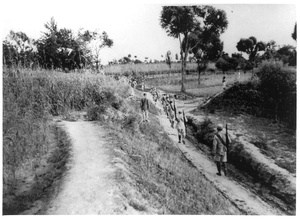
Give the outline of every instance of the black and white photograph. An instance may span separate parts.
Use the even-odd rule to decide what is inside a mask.
[[[29,215],[68,216],[72,215],[133,216],[156,216],[161,215],[198,216],[298,216],[296,207],[297,163],[296,137],[297,133],[297,90],[296,86],[297,58],[297,10],[299,5],[294,1],[228,1],[114,0],[107,1],[87,0],[2,0],[0,4],[1,28],[1,67],[2,179],[2,216]]]

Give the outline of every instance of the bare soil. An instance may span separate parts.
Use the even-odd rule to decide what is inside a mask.
[[[87,215],[103,214],[108,215],[125,214],[144,214],[133,208],[121,192],[124,188],[126,182],[119,182],[117,176],[118,171],[126,169],[121,160],[114,159],[113,154],[113,148],[104,127],[98,123],[79,120],[75,122],[63,121],[58,121],[58,124],[63,127],[69,135],[72,144],[71,157],[68,167],[63,177],[61,186],[56,188],[54,192],[53,199],[37,214],[56,215]],[[30,209],[22,214],[34,214],[34,209]]]

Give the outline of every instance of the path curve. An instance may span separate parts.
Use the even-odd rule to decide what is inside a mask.
[[[114,179],[114,173],[116,168],[111,162],[111,156],[109,148],[110,144],[105,138],[106,133],[103,127],[92,122],[83,121],[71,122],[63,121],[59,123],[66,131],[69,135],[72,143],[71,160],[67,165],[69,170],[64,177],[61,191],[59,191],[58,196],[51,201],[45,214],[56,215],[89,214],[137,214],[134,210],[124,204],[117,184]]]

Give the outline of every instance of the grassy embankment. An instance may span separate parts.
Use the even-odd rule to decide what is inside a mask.
[[[51,184],[62,175],[69,156],[69,143],[67,137],[60,128],[55,125],[52,121],[53,116],[62,116],[69,119],[72,111],[89,110],[93,110],[101,105],[101,109],[105,110],[106,106],[110,104],[117,108],[122,100],[120,96],[118,100],[112,93],[116,91],[120,86],[112,79],[99,76],[74,74],[64,74],[59,72],[45,71],[43,70],[34,72],[25,69],[15,70],[4,69],[3,76],[3,198],[3,214],[16,214],[20,213],[32,205],[34,201],[47,197],[46,193],[51,194]],[[118,93],[126,95],[126,90],[123,90]]]
[[[204,178],[200,173],[185,160],[159,125],[157,120],[152,115],[150,124],[139,123],[139,119],[137,101],[127,99],[129,86],[120,81],[116,81],[112,78],[95,75],[65,74],[50,71],[32,72],[25,70],[17,71],[5,69],[3,77],[3,161],[4,183],[4,214],[17,214],[30,207],[33,202],[42,198],[53,191],[52,184],[60,177],[64,170],[64,165],[68,160],[69,145],[67,136],[57,129],[55,124],[49,129],[53,116],[71,117],[73,111],[87,111],[89,120],[101,120],[110,125],[111,135],[115,137],[115,141],[119,142],[116,146],[124,151],[122,158],[127,163],[132,174],[133,185],[148,203],[161,213],[178,214],[236,214],[241,213],[209,183]],[[131,200],[130,204],[140,211],[148,208],[137,201]],[[127,173],[120,171],[119,179]],[[151,110],[154,114],[156,109],[152,106]],[[130,194],[123,193],[130,199]]]

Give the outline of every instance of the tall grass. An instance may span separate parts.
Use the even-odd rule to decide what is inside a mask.
[[[109,77],[89,74],[66,74],[50,71],[31,71],[24,69],[4,69],[3,74],[3,171],[4,195],[9,194],[13,192],[17,181],[21,176],[24,169],[30,164],[33,173],[36,167],[41,165],[40,161],[43,156],[49,152],[49,146],[51,139],[51,132],[49,124],[53,116],[65,115],[70,111],[87,109],[96,105],[105,107],[112,106],[116,108],[121,108],[122,103],[121,99],[128,96],[129,86],[124,84],[122,80],[117,81]]]

